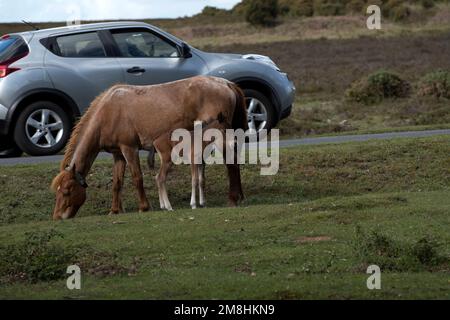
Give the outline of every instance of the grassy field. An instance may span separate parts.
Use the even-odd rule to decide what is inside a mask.
[[[3,263],[0,267],[0,298],[101,299],[105,298],[170,299],[319,299],[373,299],[450,298],[450,217],[450,176],[450,137],[428,138],[282,149],[280,174],[274,177],[260,177],[258,167],[246,166],[242,172],[247,199],[242,207],[235,209],[222,208],[226,202],[226,180],[222,167],[212,167],[207,170],[209,208],[196,211],[189,210],[189,168],[177,167],[170,177],[169,190],[176,212],[130,213],[136,210],[135,194],[128,179],[125,197],[128,214],[114,217],[105,216],[110,206],[111,164],[103,160],[96,164],[89,179],[89,199],[79,219],[62,223],[49,222],[54,198],[47,187],[57,170],[57,165],[20,166],[0,169],[0,254]],[[75,292],[66,290],[64,276],[65,266],[78,263],[83,269],[83,290]],[[382,291],[367,291],[365,270],[371,263],[382,266]],[[156,192],[152,177],[155,172],[146,172],[146,187],[156,205]],[[47,280],[48,275],[57,276],[57,280]],[[47,272],[35,273],[42,268]]]

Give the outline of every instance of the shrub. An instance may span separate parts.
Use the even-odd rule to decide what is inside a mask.
[[[220,9],[212,6],[206,6],[203,10],[200,15],[214,17],[219,16],[223,16],[227,14],[228,12],[228,11],[224,9]]]
[[[406,6],[402,0],[389,0],[384,3],[382,7],[383,15],[390,18],[395,21],[400,21],[405,19],[410,16],[411,12],[409,8]]]
[[[418,91],[418,96],[429,96],[439,98],[445,98],[450,99],[450,72],[443,70],[437,70],[439,71],[432,72],[424,76],[421,80],[419,84]]]
[[[366,234],[359,226],[356,231],[356,237],[353,245],[360,262],[366,265],[377,264],[382,270],[389,271],[400,272],[429,270],[434,267],[438,267],[448,263],[449,259],[440,255],[438,251],[439,243],[430,237],[425,237],[418,240],[411,244],[397,241],[389,236],[378,231],[372,231]]]
[[[234,6],[231,10],[232,14],[236,16],[245,16],[246,13],[248,9],[250,0],[243,0]]]
[[[251,0],[248,5],[248,7],[245,15],[246,17],[246,21],[252,25],[257,26],[270,27],[275,25],[278,14],[278,0]]]
[[[422,0],[421,3],[422,7],[425,9],[430,9],[434,7],[435,5],[434,0]]]
[[[24,241],[18,244],[0,248],[0,259],[2,263],[0,267],[0,276],[15,280],[25,280],[31,282],[59,280],[65,276],[65,272],[71,261],[75,256],[75,251],[63,247],[52,243],[52,239],[63,239],[61,234],[52,230],[45,232],[26,233]]]
[[[89,274],[96,276],[111,276],[124,273],[135,273],[137,269],[135,259],[132,265],[128,268],[121,265],[117,256],[109,253],[95,251],[88,247],[80,247],[62,244],[63,235],[53,230],[48,231],[27,233],[24,240],[13,245],[3,246],[0,247],[0,281],[10,283],[20,281],[26,281],[32,283],[53,281],[63,279],[67,276],[66,271],[68,266],[73,265],[78,265],[81,269]]]
[[[411,11],[410,10],[407,6],[403,5],[397,7],[395,7],[391,10],[390,15],[391,19],[395,21],[400,21],[404,20],[410,16],[411,15]]]
[[[303,16],[308,17],[314,15],[314,0],[279,0],[279,8],[280,14],[285,15],[296,17],[301,17]]]
[[[352,0],[348,2],[346,6],[347,12],[359,13],[364,12],[364,14],[366,13],[365,10],[367,6],[366,1],[364,0]]]
[[[345,14],[345,5],[344,1],[322,0],[314,0],[314,14],[320,16],[333,16]]]
[[[366,104],[370,104],[378,102],[385,98],[399,98],[408,97],[411,87],[409,83],[403,80],[395,74],[385,71],[379,71],[370,75],[366,78],[364,78],[353,83],[351,87],[347,90],[346,94],[349,99],[358,102]]]

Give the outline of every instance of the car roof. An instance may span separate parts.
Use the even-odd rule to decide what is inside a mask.
[[[143,22],[129,21],[119,21],[115,22],[109,22],[95,23],[76,25],[45,29],[39,30],[35,30],[19,33],[15,33],[15,35],[32,35],[41,38],[47,37],[51,35],[64,34],[66,33],[79,32],[102,29],[118,27],[150,27],[158,29],[148,24]]]

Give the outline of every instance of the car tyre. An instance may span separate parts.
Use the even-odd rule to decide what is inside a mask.
[[[22,112],[17,120],[14,132],[14,139],[18,146],[26,153],[32,156],[43,156],[56,154],[64,148],[71,134],[72,124],[68,115],[59,105],[49,101],[40,101],[28,105]]]
[[[275,126],[276,122],[276,118],[275,109],[273,103],[265,95],[260,92],[256,90],[250,89],[244,89],[243,91],[246,98],[249,121],[249,129],[258,132],[263,129],[270,130]]]
[[[23,151],[13,142],[8,142],[8,143],[0,145],[0,158],[11,158],[20,157],[23,153]]]

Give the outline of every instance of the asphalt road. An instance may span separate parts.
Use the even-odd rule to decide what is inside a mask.
[[[306,145],[337,144],[351,142],[361,142],[373,140],[386,140],[400,138],[416,138],[443,135],[450,135],[450,129],[442,129],[444,130],[421,131],[397,132],[376,134],[356,135],[340,136],[322,137],[287,140],[280,141],[280,147],[285,148]],[[23,165],[47,163],[59,163],[64,156],[58,155],[57,156],[37,157],[24,157],[18,158],[0,159],[0,166],[6,166]],[[112,156],[106,153],[101,153],[98,159],[112,158]]]

